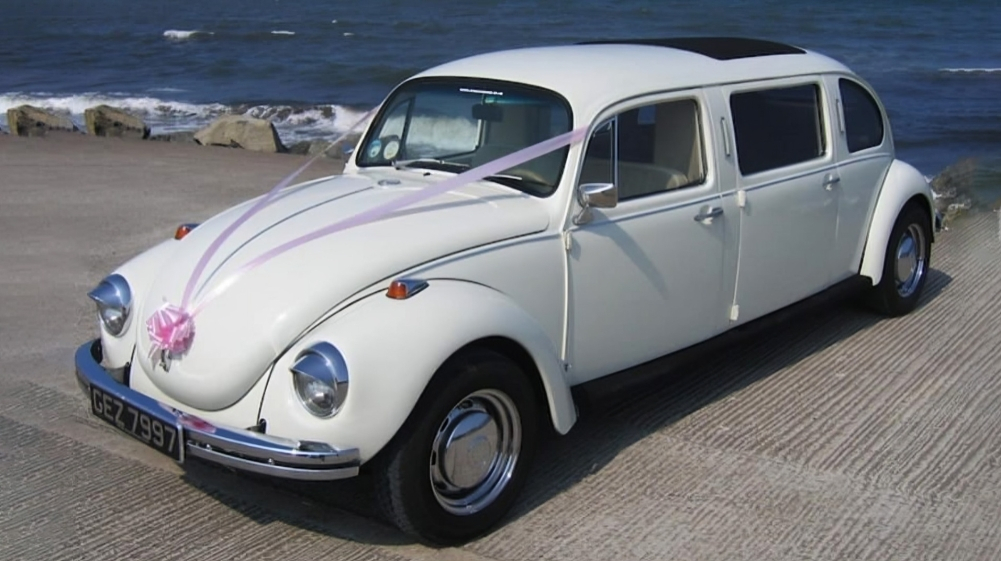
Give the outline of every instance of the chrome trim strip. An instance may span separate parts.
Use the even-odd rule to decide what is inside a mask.
[[[830,162],[820,167],[802,171],[794,174],[770,180],[742,188],[746,191],[752,191],[768,187],[785,182],[803,178],[812,175],[830,171],[836,171],[838,168],[838,163],[834,162]],[[759,173],[766,173],[774,170],[767,170]],[[790,167],[798,164],[790,164],[791,165],[782,167]],[[750,176],[741,176],[742,180]],[[777,170],[782,168],[773,168]]]
[[[214,463],[260,474],[292,479],[316,481],[348,478],[358,474],[360,463],[359,451],[355,449],[338,450],[319,442],[289,440],[247,430],[215,425],[166,405],[116,382],[100,364],[103,355],[100,338],[81,345],[75,353],[76,377],[81,388],[87,396],[92,385],[125,401],[164,417],[171,418],[184,428],[185,442],[181,463],[186,453]]]

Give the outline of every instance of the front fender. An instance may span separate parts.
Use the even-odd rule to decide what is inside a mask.
[[[877,285],[881,280],[883,271],[887,245],[895,222],[904,206],[913,199],[925,202],[924,206],[929,213],[930,224],[935,224],[933,195],[928,182],[920,172],[910,165],[899,160],[894,160],[891,164],[882,185],[869,227],[859,274],[872,280],[873,285]],[[934,227],[929,234],[934,235]]]
[[[450,280],[434,280],[428,288],[407,300],[391,300],[381,291],[354,304],[324,321],[299,340],[275,363],[262,404],[261,417],[267,421],[267,433],[290,438],[323,441],[336,447],[359,448],[362,461],[370,459],[388,442],[404,423],[433,374],[456,351],[472,342],[489,337],[507,338],[522,346],[532,358],[540,374],[554,426],[562,434],[576,421],[576,412],[556,348],[535,320],[506,295],[490,288],[469,282]],[[308,413],[295,396],[289,367],[302,349],[322,340],[336,346],[344,356],[349,374],[348,394],[342,410],[331,419],[319,419]]]

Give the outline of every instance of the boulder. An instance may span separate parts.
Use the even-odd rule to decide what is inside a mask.
[[[142,119],[116,108],[105,105],[100,105],[85,110],[84,115],[87,131],[94,136],[99,136],[142,139],[148,138],[151,130]]]
[[[286,148],[282,144],[276,130],[270,121],[239,115],[228,115],[219,118],[206,127],[196,132],[194,136],[195,141],[203,145],[215,145],[237,147],[255,151],[268,152],[285,152]]]
[[[69,132],[78,132],[78,129],[69,118],[51,113],[36,107],[28,105],[23,105],[7,110],[8,126],[12,134],[20,136],[43,136],[52,131]]]

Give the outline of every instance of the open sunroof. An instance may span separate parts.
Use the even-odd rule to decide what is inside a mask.
[[[797,47],[777,42],[755,39],[728,37],[677,37],[679,38],[610,40],[587,41],[580,44],[624,44],[645,45],[667,47],[696,53],[719,60],[728,60],[764,56],[790,54],[804,54],[805,51]]]

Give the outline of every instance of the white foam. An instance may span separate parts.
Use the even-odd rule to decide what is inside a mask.
[[[284,30],[273,30],[270,32],[273,36],[274,35],[294,36],[296,34],[294,31]]]
[[[953,73],[1001,73],[1001,68],[983,67],[985,68],[944,68],[940,69],[940,72]]]
[[[213,32],[207,32],[199,30],[167,30],[162,33],[167,39],[181,41],[191,39],[199,35],[213,35]]]

